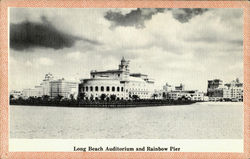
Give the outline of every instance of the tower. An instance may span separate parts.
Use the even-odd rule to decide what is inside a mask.
[[[52,74],[51,73],[47,73],[49,74],[46,74],[44,79],[42,83],[41,84],[43,91],[43,95],[47,95],[50,96],[51,94],[50,86],[50,82],[53,81],[53,77],[54,78]]]
[[[121,62],[119,66],[119,70],[125,71],[129,71],[129,61],[126,61],[124,57],[122,57]]]
[[[129,61],[126,61],[124,57],[122,57],[121,62],[119,66],[119,70],[122,71],[122,79],[124,80],[128,80],[129,72]]]

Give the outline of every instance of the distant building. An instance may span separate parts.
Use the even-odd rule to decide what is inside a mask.
[[[167,94],[169,94],[168,99],[177,100],[184,98],[192,101],[204,101],[204,93],[202,92],[197,91],[199,90],[188,90],[184,91],[174,90],[176,91],[172,91]]]
[[[80,84],[79,87],[79,93],[84,95],[86,99],[100,99],[103,94],[106,96],[106,99],[110,99],[111,95],[116,95],[114,96],[118,99],[122,99],[127,100],[133,98],[133,96],[137,96],[141,99],[147,99],[152,98],[153,92],[154,81],[151,79],[149,79],[147,75],[139,73],[130,73],[129,66],[129,61],[125,60],[124,57],[123,57],[119,66],[117,70],[97,71],[95,70],[90,72],[90,79],[82,79]]]
[[[33,97],[43,97],[41,96],[46,95],[50,96],[50,82],[53,81],[53,75],[51,73],[47,73],[49,74],[46,74],[44,79],[40,85],[36,86],[33,88],[23,89],[22,93],[22,97],[24,98]]]
[[[212,80],[208,80],[207,95],[209,98],[209,100],[214,101],[222,100],[223,98],[223,81],[219,79],[216,79]]]
[[[205,101],[205,97],[203,92],[199,92],[198,90],[192,90],[188,91],[183,91],[183,92],[188,94],[192,101]]]
[[[12,98],[17,99],[22,96],[22,92],[20,91],[13,90],[11,91],[10,92],[10,96],[11,94]]]
[[[62,79],[54,80],[55,81],[50,81],[50,96],[53,98],[60,96],[64,97],[65,98],[69,98],[73,97],[75,99],[77,98],[78,92],[78,87],[79,83],[78,82],[70,81],[66,81],[63,77]]]
[[[184,98],[188,100],[197,101],[204,101],[204,93],[202,92],[197,91],[199,90],[185,90],[185,88],[183,84],[178,85],[180,86],[175,86],[169,85],[167,82],[166,85],[163,86],[163,98],[168,99],[174,100],[178,100]]]
[[[59,95],[63,97],[64,98],[70,98],[71,94],[74,98],[77,98],[78,92],[78,87],[79,83],[78,82],[74,82],[63,80],[65,79],[54,80],[53,76],[51,73],[47,73],[49,74],[46,74],[44,79],[40,85],[33,87],[35,88],[24,89],[22,92],[22,96],[23,98],[34,97],[40,97],[45,96],[45,95],[50,97],[53,98]]]
[[[50,96],[51,95],[50,90],[50,82],[54,80],[54,78],[52,74],[51,73],[47,73],[49,74],[46,74],[44,79],[40,85],[42,90],[42,95],[46,95]]]
[[[207,94],[209,98],[210,101],[243,101],[243,83],[239,82],[239,81],[238,77],[237,79],[232,81],[233,82],[227,83],[223,85],[223,81],[218,79],[210,80],[208,81],[208,85]]]
[[[169,85],[167,82],[163,87],[164,92],[169,92],[175,90],[175,87],[173,85]]]
[[[26,98],[33,97],[41,97],[42,96],[42,92],[38,89],[34,88],[30,89],[31,88],[27,89],[23,89],[22,93],[22,97],[26,99]]]
[[[239,101],[243,101],[243,83],[240,83],[238,77],[237,79],[232,81],[232,82],[225,84],[225,86],[223,90],[223,99],[226,100]]]
[[[175,90],[178,91],[182,91],[186,88],[185,87],[181,82],[180,86],[175,86]]]

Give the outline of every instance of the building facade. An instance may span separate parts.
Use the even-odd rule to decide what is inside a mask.
[[[12,92],[11,90],[9,94],[13,97],[11,98],[17,99],[22,96],[22,91],[12,90]]]
[[[223,91],[224,87],[223,85],[223,81],[219,79],[216,79],[212,80],[208,80],[207,95],[208,96],[210,101],[218,101],[223,100]]]
[[[243,101],[243,83],[239,82],[239,81],[238,77],[237,79],[232,81],[232,82],[225,84],[225,86],[223,90],[223,99],[226,100],[239,101]]]
[[[181,84],[178,86],[173,86],[166,83],[167,84],[163,86],[163,99],[177,100],[181,100],[183,98],[187,100],[196,101],[204,101],[205,99],[204,93],[197,90],[185,90],[185,88],[183,84]]]
[[[55,80],[50,82],[50,90],[49,92],[51,97],[54,98],[60,96],[64,97],[65,98],[72,98],[76,99],[78,95],[78,87],[79,83],[77,82],[71,81],[67,81],[63,78],[61,79]]]
[[[208,81],[208,89],[207,93],[210,101],[243,101],[243,83],[239,82],[239,80],[237,77],[236,80],[234,80],[229,83],[227,83],[223,85],[223,81],[218,79]]]
[[[22,93],[22,97],[25,99],[29,98],[30,97],[42,97],[42,91],[40,89],[34,88],[29,88],[27,89],[23,89]]]
[[[51,91],[50,81],[51,83],[54,79],[53,75],[50,73],[49,73],[45,75],[45,77],[40,85],[40,86],[42,90],[40,91],[42,91],[42,95],[46,95],[51,96],[51,94],[50,89]]]
[[[23,89],[22,93],[22,97],[24,98],[35,97],[50,96],[48,97],[54,98],[58,96],[62,96],[64,98],[71,98],[72,95],[75,98],[77,98],[78,92],[78,88],[79,82],[65,81],[67,80],[63,79],[54,80],[53,74],[49,73],[47,74],[46,74],[44,79],[41,83],[40,85],[33,87],[35,88]]]
[[[175,87],[174,86],[167,83],[163,86],[163,88],[164,92],[168,92],[176,90],[175,89]]]
[[[177,100],[179,100],[183,98],[193,101],[202,101],[206,100],[203,98],[205,97],[203,92],[199,92],[198,90],[190,90],[184,91],[174,90],[176,91],[172,91],[168,93],[168,99]]]
[[[152,98],[154,82],[151,78],[150,80],[147,75],[139,73],[130,73],[129,66],[129,61],[125,60],[123,56],[121,62],[116,70],[98,71],[95,70],[90,72],[90,79],[82,79],[80,84],[79,87],[79,93],[85,95],[83,96],[87,99],[91,99],[98,100],[102,98],[101,96],[105,96],[106,99],[111,99],[112,95],[116,97],[116,99],[121,100],[127,100],[131,99],[136,96],[137,97],[141,99],[148,99]]]

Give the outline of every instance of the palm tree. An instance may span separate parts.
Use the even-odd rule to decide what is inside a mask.
[[[11,99],[9,100],[13,100],[14,99],[14,95],[11,94],[9,98]]]
[[[70,100],[73,101],[74,101],[74,95],[72,94],[70,94]]]
[[[101,100],[105,100],[107,96],[106,94],[101,94],[100,98]]]
[[[94,97],[93,94],[91,94],[90,99],[92,101],[94,101]]]
[[[112,94],[111,96],[110,94],[110,98],[112,101],[116,100],[116,95]]]
[[[158,97],[158,94],[155,93],[152,95],[155,101],[156,97]]]
[[[43,95],[42,98],[42,102],[44,103],[48,103],[48,102],[50,98],[51,97],[47,95]]]
[[[139,98],[139,96],[137,95],[132,95],[132,99],[134,100],[138,100]]]
[[[79,99],[77,100],[83,100],[86,96],[87,95],[83,92],[81,93],[79,93],[77,98]]]
[[[166,99],[167,97],[167,95],[164,91],[162,95],[163,99]]]

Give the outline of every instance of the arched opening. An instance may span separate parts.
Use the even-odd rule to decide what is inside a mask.
[[[90,89],[91,93],[93,91],[93,87],[91,85]]]
[[[88,87],[86,87],[86,92],[88,92]]]
[[[106,88],[106,91],[110,91],[110,87],[108,85]]]
[[[101,90],[103,93],[104,89],[104,86],[101,86]]]
[[[98,91],[98,86],[96,86],[95,89],[95,91]]]
[[[113,93],[115,91],[115,87],[113,85],[112,89]]]
[[[117,87],[117,92],[121,91],[120,90],[120,87]]]

